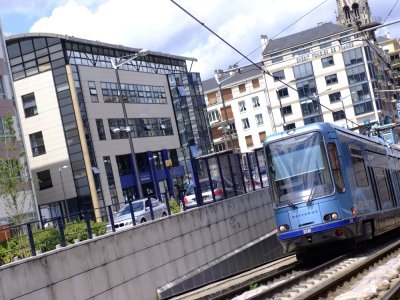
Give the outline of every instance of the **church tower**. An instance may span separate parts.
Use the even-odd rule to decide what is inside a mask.
[[[349,27],[368,27],[372,23],[371,12],[367,0],[337,0],[337,24]]]

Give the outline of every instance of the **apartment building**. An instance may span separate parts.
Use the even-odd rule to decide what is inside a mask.
[[[389,34],[385,37],[378,37],[377,39],[380,46],[390,57],[391,70],[393,75],[393,82],[391,82],[390,89],[395,90],[394,95],[398,101],[400,98],[400,38],[391,38]]]
[[[213,78],[203,81],[203,87],[205,94],[207,105],[208,120],[210,125],[212,139],[215,152],[231,149],[231,145],[235,148],[239,149],[243,152],[261,147],[263,141],[268,133],[272,132],[269,112],[266,108],[269,106],[265,91],[266,91],[265,80],[260,64],[240,68],[239,72],[231,75],[224,75],[221,79],[223,81],[220,88],[215,78]]]
[[[356,33],[361,29],[370,29],[378,24],[372,21],[367,1],[338,1],[338,24],[322,23],[315,27],[283,37],[270,40],[264,35],[260,37],[263,46],[261,68],[256,68],[256,74],[245,71],[256,66],[247,66],[242,68],[240,76],[233,76],[222,82],[220,92],[215,78],[203,82],[208,107],[209,121],[213,129],[212,133],[215,151],[219,151],[222,147],[220,132],[214,128],[224,128],[226,122],[217,116],[223,116],[218,109],[222,103],[229,103],[227,109],[232,111],[231,119],[234,120],[238,143],[242,151],[247,151],[260,146],[263,138],[267,135],[277,132],[291,129],[316,122],[329,122],[348,128],[359,130],[374,123],[385,124],[394,122],[397,116],[393,100],[395,96],[389,87],[394,78],[390,68],[390,57],[377,44],[373,30],[362,33]],[[243,95],[241,91],[250,91],[243,87],[250,87],[252,92],[258,92],[260,107],[256,110],[251,109],[246,116],[247,108],[252,106],[252,97]],[[264,124],[260,126],[260,113],[262,113]],[[225,101],[219,100],[218,95],[222,95]],[[251,85],[254,80],[260,84]],[[222,143],[226,147],[228,143]]]

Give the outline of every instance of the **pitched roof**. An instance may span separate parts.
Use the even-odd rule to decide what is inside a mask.
[[[264,56],[271,54],[271,53],[294,47],[320,39],[329,37],[333,35],[351,30],[350,28],[329,22],[313,28],[299,32],[280,38],[269,41],[267,45],[262,54]]]
[[[263,70],[259,69],[262,67],[261,63],[256,63],[257,66],[253,65],[248,65],[240,68],[241,72],[224,81],[221,84],[222,87],[231,85],[234,83],[242,82],[247,80],[248,79],[256,77],[261,75]],[[214,90],[218,89],[218,84],[215,79],[214,77],[209,79],[205,80],[202,81],[203,89],[204,93]],[[225,76],[221,79],[224,80]]]

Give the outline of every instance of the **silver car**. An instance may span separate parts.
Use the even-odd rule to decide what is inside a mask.
[[[141,199],[135,200],[132,203],[135,219],[136,223],[143,223],[147,221],[151,220],[150,205],[150,200],[152,205],[155,219],[167,216],[167,209],[165,203],[160,203],[157,199],[153,198],[145,198]],[[116,231],[133,226],[133,224],[129,204],[125,204],[118,212],[114,218],[114,224]],[[111,222],[106,225],[107,232],[111,232],[112,230]]]

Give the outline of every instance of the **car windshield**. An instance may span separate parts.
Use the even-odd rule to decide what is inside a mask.
[[[333,193],[333,185],[327,162],[325,149],[322,134],[318,132],[314,132],[306,134],[295,136],[266,145],[266,149],[269,171],[271,175],[271,181],[273,185],[273,192],[276,205],[292,205],[297,202],[308,201]]]
[[[139,201],[135,202],[135,200],[132,204],[134,212],[138,212],[143,210],[144,209],[143,205],[143,201]],[[130,214],[130,211],[129,204],[127,204],[122,208],[121,208],[119,212],[118,211],[117,216],[121,216],[123,215]]]

